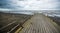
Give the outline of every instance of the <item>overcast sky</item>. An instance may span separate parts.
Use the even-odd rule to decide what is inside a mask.
[[[60,0],[0,0],[0,8],[2,8],[13,9],[26,10],[51,10],[49,9],[53,10],[56,9],[60,9]],[[3,5],[4,6],[1,5],[2,3]]]

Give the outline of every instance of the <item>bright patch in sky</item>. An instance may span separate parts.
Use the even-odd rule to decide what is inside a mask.
[[[17,1],[17,5],[21,6],[22,7],[17,9],[29,10],[35,10],[48,9],[57,9],[59,2],[56,0],[25,0],[23,1]]]
[[[47,4],[42,2],[43,1],[27,1],[29,2],[24,2],[23,6],[24,5],[25,6],[24,9],[42,9],[53,8],[51,4]]]

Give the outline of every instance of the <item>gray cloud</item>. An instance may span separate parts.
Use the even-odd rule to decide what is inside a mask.
[[[48,9],[60,9],[60,0],[0,0],[0,8],[4,8],[11,9],[16,9],[29,10],[35,10]]]

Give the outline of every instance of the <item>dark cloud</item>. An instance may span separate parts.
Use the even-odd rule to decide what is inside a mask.
[[[0,0],[0,8],[6,8],[11,9],[15,9],[17,7],[12,3],[11,2],[13,1],[7,0]]]

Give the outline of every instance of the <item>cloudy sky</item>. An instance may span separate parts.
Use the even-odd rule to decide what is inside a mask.
[[[0,0],[0,8],[10,9],[14,9],[25,10],[51,10],[49,9],[53,10],[56,9],[60,9],[60,0]]]

